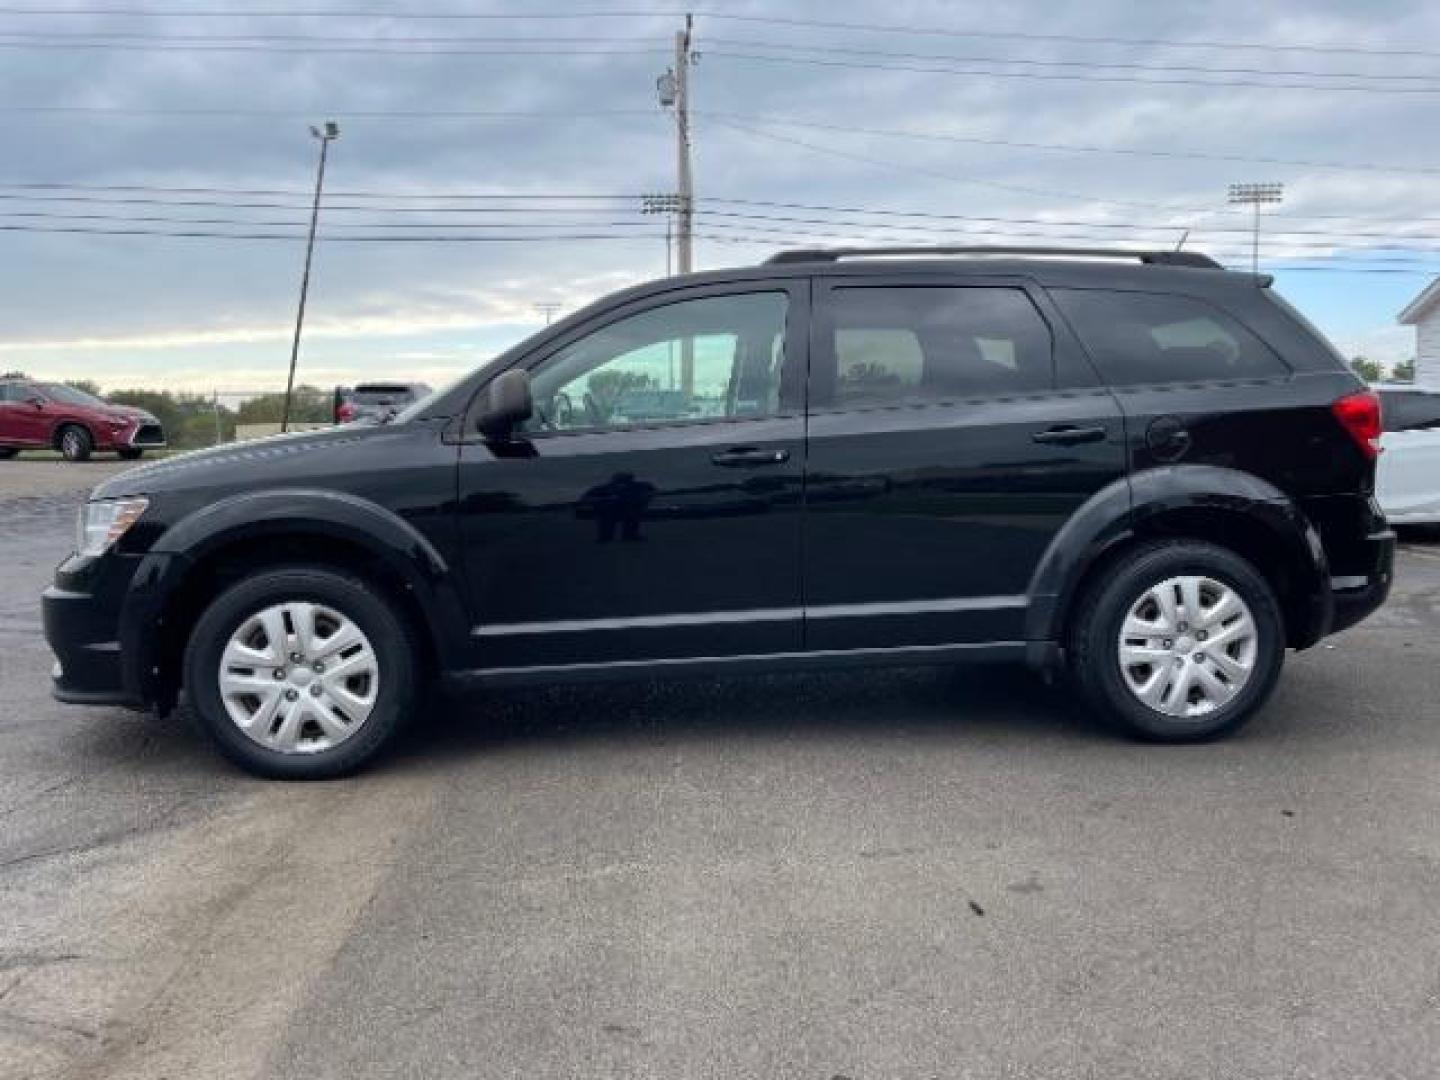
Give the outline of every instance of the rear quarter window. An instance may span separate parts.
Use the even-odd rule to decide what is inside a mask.
[[[1195,298],[1171,294],[1078,289],[1052,289],[1051,295],[1089,352],[1106,382],[1117,386],[1160,383],[1258,379],[1287,375],[1290,370],[1273,350],[1233,318],[1218,309]]]

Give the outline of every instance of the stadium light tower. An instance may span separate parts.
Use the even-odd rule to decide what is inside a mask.
[[[1252,273],[1258,273],[1258,263],[1260,224],[1260,209],[1262,204],[1280,204],[1283,199],[1283,183],[1237,183],[1229,185],[1228,194],[1228,202],[1233,205],[1249,205],[1253,207],[1252,255]]]

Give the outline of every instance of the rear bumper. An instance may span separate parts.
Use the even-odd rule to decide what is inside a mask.
[[[1367,537],[1367,546],[1370,556],[1370,564],[1363,574],[1332,578],[1333,613],[1329,633],[1336,633],[1352,627],[1366,618],[1385,603],[1393,581],[1393,567],[1396,545],[1396,534],[1388,527]]]

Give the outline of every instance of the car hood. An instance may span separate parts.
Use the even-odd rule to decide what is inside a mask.
[[[278,478],[304,474],[303,460],[336,450],[343,451],[352,444],[375,438],[382,438],[398,429],[388,426],[349,425],[317,432],[293,432],[193,451],[143,465],[116,475],[93,490],[91,498],[114,498],[135,495],[146,495],[174,489],[226,484],[247,478],[272,482]]]

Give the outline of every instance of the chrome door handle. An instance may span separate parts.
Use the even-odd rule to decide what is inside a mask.
[[[1037,443],[1044,444],[1073,445],[1103,441],[1107,436],[1107,430],[1103,427],[1090,427],[1058,426],[1032,434],[1032,440]]]
[[[752,467],[781,464],[789,460],[790,454],[788,450],[764,450],[752,447],[736,447],[714,454],[711,459],[713,464],[723,467]]]

